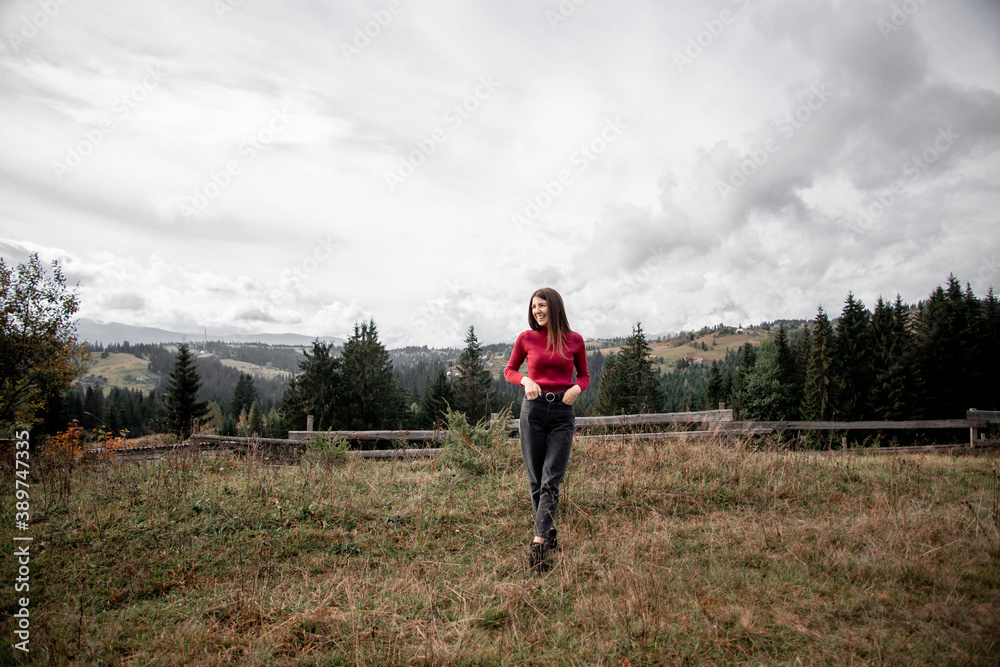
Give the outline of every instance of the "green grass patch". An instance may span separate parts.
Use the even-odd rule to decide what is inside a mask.
[[[533,522],[517,443],[478,442],[470,431],[473,449],[450,459],[386,460],[338,459],[334,465],[269,466],[257,459],[183,456],[145,465],[112,461],[75,469],[68,498],[50,491],[39,462],[32,477],[31,653],[25,656],[10,648],[17,600],[11,583],[2,589],[3,664],[302,665],[355,664],[996,664],[1000,653],[1000,526],[995,456],[827,457],[723,448],[710,444],[626,442],[577,445],[562,490],[558,527],[561,549],[550,554],[552,569],[542,576],[529,574],[524,563]],[[12,583],[17,565],[9,545],[3,554],[0,577]],[[0,523],[0,541],[13,545],[12,511]],[[13,484],[4,485],[3,502],[13,508]]]

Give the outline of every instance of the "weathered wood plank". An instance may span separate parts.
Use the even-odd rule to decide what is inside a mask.
[[[600,426],[619,426],[641,424],[694,423],[719,422],[732,422],[734,417],[732,409],[692,412],[658,413],[624,415],[589,417],[576,417],[576,428]]]
[[[980,420],[995,424],[1000,422],[1000,411],[985,411],[981,410],[971,409],[967,411],[967,419],[974,420]]]
[[[744,429],[724,429],[646,433],[622,434],[578,435],[574,437],[574,442],[601,442],[631,439],[658,441],[663,440],[702,438],[743,435],[764,435],[772,433],[774,429],[763,427],[749,427]]]
[[[754,424],[780,430],[889,430],[954,429],[982,428],[986,422],[966,419],[952,419],[950,420],[919,420],[897,421],[855,421],[851,422],[841,421],[774,421],[742,422],[748,424]]]
[[[343,437],[353,440],[395,440],[428,441],[440,440],[445,437],[446,431],[414,430],[390,430],[376,431],[289,431],[289,438],[294,441],[306,441],[321,435],[328,435],[332,437]]]
[[[265,445],[278,445],[301,446],[302,443],[293,439],[253,438],[237,436],[224,436],[201,434],[196,434],[191,436],[192,443],[231,443],[241,445],[245,445],[253,443],[257,443]]]

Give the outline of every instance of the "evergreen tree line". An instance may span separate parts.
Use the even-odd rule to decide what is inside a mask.
[[[749,343],[708,366],[694,364],[665,375],[655,370],[641,324],[637,323],[617,353],[605,356],[598,350],[587,355],[592,385],[577,404],[577,414],[612,414],[713,409],[723,401],[745,420],[900,420],[962,417],[968,408],[997,409],[1000,397],[996,380],[1000,375],[1000,307],[992,289],[982,300],[952,277],[915,307],[879,299],[872,312],[851,293],[834,324],[820,306],[815,320],[790,330],[781,322],[774,338],[755,347]],[[221,423],[220,432],[285,437],[288,430],[305,430],[307,415],[314,415],[314,429],[357,430],[431,428],[441,425],[447,407],[464,412],[473,423],[509,406],[516,418],[522,390],[493,375],[483,361],[484,349],[470,326],[464,348],[457,360],[444,358],[450,352],[408,347],[396,361],[411,360],[400,370],[380,341],[374,321],[355,325],[354,334],[340,350],[316,340],[299,362],[299,373],[288,383],[252,377],[224,365],[216,358],[194,359],[189,353],[174,355],[160,346],[106,346],[103,352],[126,351],[149,359],[151,369],[165,374],[154,393],[113,388],[106,398],[97,389],[68,391],[61,406],[49,407],[46,412],[77,419],[86,427],[104,426],[113,431],[124,429],[135,435],[169,426],[182,433],[193,413]],[[456,362],[454,378],[446,377],[446,363]],[[497,345],[494,353],[508,352],[509,346]]]
[[[267,367],[269,363],[272,368],[293,373],[297,372],[299,365],[303,359],[303,352],[299,347],[284,345],[271,345],[260,343],[242,343],[236,344],[219,341],[208,341],[200,346],[206,351],[214,354],[221,359],[231,359],[256,365],[262,367]]]
[[[759,420],[893,420],[962,418],[968,408],[994,410],[1000,402],[1000,309],[992,288],[984,299],[977,298],[969,286],[964,289],[953,275],[915,308],[905,305],[898,296],[892,304],[880,298],[871,312],[850,293],[835,325],[821,307],[812,323],[793,333],[780,326],[774,339],[755,348],[749,344],[709,368],[671,374],[661,383],[672,391],[665,408],[673,411],[682,392],[693,409],[711,409],[721,401],[738,410],[741,418]]]
[[[67,392],[46,412],[44,428],[46,433],[55,433],[65,429],[67,424],[74,420],[85,429],[93,431],[104,429],[116,435],[125,430],[131,438],[164,431],[167,408],[162,396],[151,390],[147,392],[112,386],[106,397],[98,387],[74,387]]]
[[[219,405],[223,417],[229,416],[238,417],[239,413],[231,410],[233,396],[242,376],[247,375],[235,368],[222,364],[218,358],[213,357],[191,358],[201,383],[197,395],[199,401],[213,401]],[[281,400],[288,382],[284,380],[265,377],[254,377],[253,384],[263,412],[267,413]],[[164,394],[168,392],[170,375],[173,371],[177,355],[167,351],[170,356],[170,364],[165,371],[156,371],[162,373],[156,387],[156,393]]]
[[[911,308],[898,297],[892,303],[880,298],[871,312],[850,293],[835,325],[820,306],[815,320],[791,332],[780,322],[775,338],[755,347],[749,343],[709,366],[691,365],[662,376],[654,369],[640,324],[617,354],[609,355],[594,411],[599,414],[716,409],[721,401],[736,409],[741,419],[756,420],[856,421],[961,418],[969,408],[996,410],[1000,400],[1000,306],[991,288],[982,300],[951,275],[946,285],[937,287],[926,300]]]

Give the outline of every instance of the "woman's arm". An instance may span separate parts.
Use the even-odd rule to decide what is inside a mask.
[[[541,392],[540,386],[533,380],[529,377],[520,373],[519,370],[526,357],[526,351],[523,344],[523,335],[520,335],[517,339],[507,365],[504,371],[505,378],[511,383],[525,387],[525,395],[530,400],[538,397]]]
[[[567,389],[563,397],[563,402],[567,404],[572,405],[583,391],[589,386],[590,379],[586,355],[586,346],[581,335],[576,334],[578,345],[574,346],[573,357],[574,355],[574,364],[576,371],[576,384]]]

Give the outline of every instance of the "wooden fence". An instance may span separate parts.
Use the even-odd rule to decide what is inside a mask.
[[[734,411],[720,404],[720,409],[694,412],[662,413],[594,417],[576,417],[576,427],[578,431],[583,429],[632,427],[642,425],[704,425],[704,429],[642,433],[643,439],[658,440],[681,438],[726,437],[770,434],[776,431],[859,431],[969,429],[970,437],[969,446],[977,446],[977,436],[982,437],[981,431],[990,423],[1000,423],[1000,412],[969,410],[965,419],[887,421],[734,421]],[[393,431],[326,431],[332,437],[343,437],[351,440],[364,441],[368,440],[433,442],[445,438],[445,430],[423,430],[417,431],[397,430]],[[576,442],[617,440],[631,434],[621,433],[577,435]],[[290,431],[289,439],[298,442],[316,437],[318,431]],[[508,424],[511,431],[518,431],[518,421],[514,420]]]
[[[721,438],[767,434],[779,431],[858,431],[969,429],[970,437],[965,449],[994,447],[1000,444],[995,440],[986,440],[982,431],[990,424],[1000,424],[1000,411],[968,410],[965,419],[888,421],[735,421],[733,411],[720,406],[719,410],[592,417],[577,417],[576,424],[577,430],[626,428],[629,432],[576,435],[576,442],[595,442],[621,439],[638,435],[634,430],[635,426],[698,425],[702,427],[695,430],[641,433],[642,439],[659,441],[680,438]],[[119,452],[126,456],[153,459],[176,451],[217,451],[258,449],[262,456],[276,460],[297,457],[308,445],[308,441],[317,436],[343,437],[355,441],[384,441],[433,443],[444,439],[446,432],[442,430],[312,431],[290,431],[288,439],[251,438],[194,434],[187,443],[163,446],[136,448]],[[348,452],[349,456],[371,458],[407,458],[436,456],[440,448],[426,447],[420,448],[369,450],[353,450]],[[956,449],[955,445],[943,446],[930,445],[915,447],[888,447],[869,450],[889,454]],[[518,431],[518,423],[515,419],[507,424],[511,431]],[[846,445],[843,450],[835,450],[831,453],[850,453]]]

